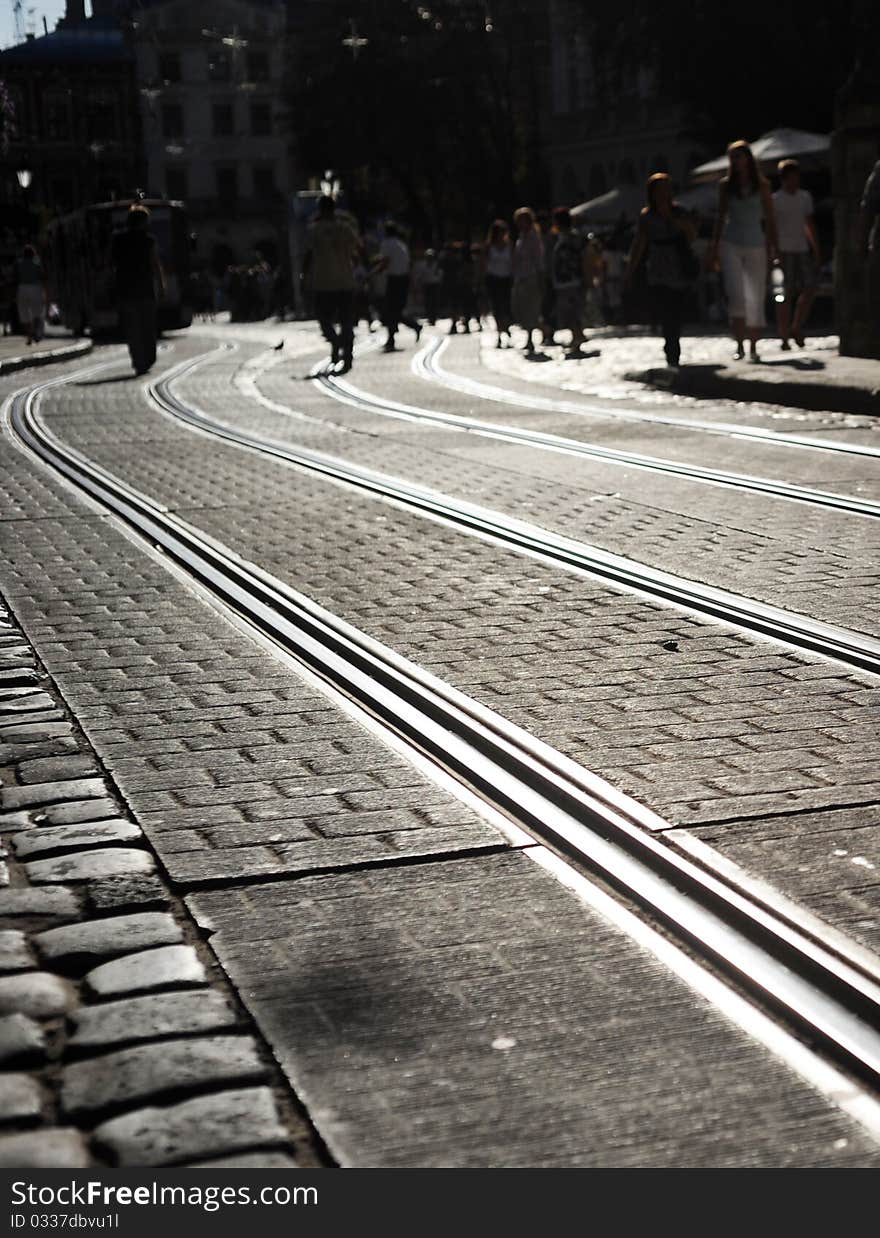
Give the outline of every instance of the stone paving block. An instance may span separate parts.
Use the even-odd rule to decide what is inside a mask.
[[[0,720],[0,739],[7,743],[22,744],[60,739],[70,736],[73,728],[70,722],[50,722],[23,724],[18,722],[4,725]]]
[[[77,882],[98,878],[150,874],[155,871],[155,862],[151,854],[145,850],[128,848],[100,848],[27,863],[24,867],[28,877],[34,884],[61,882]]]
[[[34,941],[41,955],[46,959],[57,961],[83,957],[108,958],[182,941],[182,931],[171,915],[163,912],[144,912],[108,918],[46,930],[36,935]]]
[[[92,1163],[83,1134],[72,1128],[55,1128],[38,1130],[0,1137],[0,1167],[7,1169],[77,1169],[89,1167]]]
[[[34,959],[26,936],[21,930],[1,930],[0,935],[0,973],[7,973],[30,969],[34,966]]]
[[[80,1048],[104,1047],[128,1042],[143,1041],[166,1036],[214,1031],[235,1026],[240,1019],[220,992],[209,989],[203,992],[170,992],[81,1007],[70,1015],[75,1029],[69,1041],[70,1045]]]
[[[42,1029],[34,1020],[24,1014],[17,1013],[0,1017],[0,1065],[44,1059],[46,1047]]]
[[[0,978],[0,1015],[17,1012],[38,1018],[45,1018],[64,1014],[75,1003],[75,995],[70,985],[54,974],[43,972],[30,972]]]
[[[57,887],[30,888],[22,887],[0,890],[0,917],[9,916],[42,916],[68,920],[76,918],[80,912],[80,903],[74,892],[58,885]]]
[[[94,756],[83,753],[74,753],[69,755],[38,757],[20,762],[17,773],[21,783],[34,784],[63,780],[77,779],[100,773],[100,766]]]
[[[106,846],[109,842],[123,842],[143,837],[142,832],[138,826],[123,818],[114,818],[99,822],[33,829],[14,836],[11,841],[15,854],[22,859],[43,853],[66,848],[75,848],[79,849]]]
[[[45,708],[35,708],[27,712],[19,712],[14,714],[0,715],[0,738],[4,738],[20,727],[36,725],[42,726],[55,723],[60,724],[65,720],[62,710]]]
[[[43,1106],[43,1094],[39,1084],[32,1076],[23,1073],[3,1072],[0,1075],[0,1122],[23,1121],[39,1117]]]
[[[205,969],[192,946],[177,945],[146,950],[96,967],[85,976],[85,983],[90,992],[99,997],[114,997],[167,987],[198,987],[207,984]]]
[[[75,739],[69,736],[52,739],[13,744],[0,742],[0,764],[20,762],[33,758],[41,758],[54,757],[77,752],[78,746]]]
[[[63,1110],[72,1117],[159,1097],[170,1092],[198,1090],[211,1086],[252,1084],[264,1080],[268,1072],[258,1056],[255,1042],[247,1036],[224,1035],[220,1036],[170,1040],[123,1049],[65,1066],[62,1075],[61,1101]]]
[[[14,812],[0,813],[0,832],[5,834],[14,831],[27,829],[34,825],[30,814],[24,810]]]
[[[271,1091],[264,1087],[231,1090],[209,1096],[195,1098],[172,1106],[147,1108],[112,1119],[98,1126],[93,1135],[99,1144],[112,1152],[120,1166],[156,1166],[180,1164],[191,1160],[257,1146],[288,1143],[287,1133],[279,1120]]]
[[[41,824],[57,825],[81,823],[110,818],[118,815],[118,806],[110,799],[103,796],[94,799],[50,805],[40,810],[37,819]]]
[[[160,909],[168,907],[171,902],[169,892],[158,877],[148,875],[111,877],[89,881],[84,889],[86,907],[93,912]]]
[[[34,685],[38,683],[42,677],[36,670],[26,667],[0,667],[0,685],[5,687]]]
[[[32,784],[27,786],[5,787],[0,793],[0,802],[4,808],[12,809],[47,804],[74,799],[102,797],[106,795],[106,786],[100,778],[87,778]]]
[[[46,711],[55,711],[56,703],[52,697],[44,692],[30,693],[20,701],[4,700],[0,705],[0,725],[8,717],[10,721],[14,721],[16,715],[35,713]]]
[[[183,1168],[222,1169],[275,1169],[292,1170],[300,1168],[288,1154],[281,1152],[257,1152],[249,1153],[224,1158],[187,1163]]]

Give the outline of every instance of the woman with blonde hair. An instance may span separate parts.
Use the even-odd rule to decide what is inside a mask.
[[[526,354],[533,355],[535,351],[533,334],[539,331],[544,278],[544,248],[534,212],[528,207],[520,207],[513,216],[518,238],[514,247],[512,269],[512,318],[527,332]]]
[[[659,322],[664,336],[664,348],[667,365],[674,368],[680,363],[680,338],[688,292],[694,281],[699,268],[690,246],[696,231],[692,218],[673,198],[670,177],[664,173],[657,173],[648,178],[646,187],[647,205],[642,209],[635,239],[629,258],[624,287],[629,287],[640,264],[647,254],[646,280],[654,322]]]
[[[749,361],[758,362],[757,342],[765,325],[765,305],[768,264],[777,261],[778,245],[776,219],[769,183],[759,170],[749,143],[739,139],[728,146],[729,173],[720,182],[718,215],[707,261],[711,269],[718,269],[719,255],[732,331],[737,343],[736,360],[744,357],[744,341],[747,333],[750,341]]]

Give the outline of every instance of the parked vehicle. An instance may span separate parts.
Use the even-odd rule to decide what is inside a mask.
[[[110,255],[112,234],[123,227],[131,201],[120,200],[86,206],[53,221],[48,226],[45,253],[49,279],[51,299],[59,305],[62,324],[76,334],[89,332],[93,335],[113,333],[119,325]],[[158,325],[160,330],[186,328],[192,323],[192,307],[190,303],[190,240],[186,210],[181,202],[145,199],[141,203],[150,210],[150,229],[155,237],[165,277],[165,291],[158,299]]]

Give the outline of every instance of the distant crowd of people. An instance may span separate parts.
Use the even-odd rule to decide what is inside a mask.
[[[448,318],[450,334],[483,329],[488,320],[495,326],[497,348],[512,346],[511,325],[525,333],[523,349],[530,356],[564,332],[565,357],[582,357],[588,327],[631,320],[653,324],[663,336],[666,364],[680,365],[682,327],[689,317],[728,318],[736,346],[734,359],[760,361],[758,342],[765,333],[768,280],[771,276],[780,348],[804,347],[806,324],[818,290],[821,257],[811,194],[802,187],[798,161],[786,158],[776,167],[780,186],[773,192],[748,143],[736,140],[728,146],[728,172],[721,180],[712,238],[698,238],[697,219],[675,200],[669,174],[656,172],[647,181],[645,203],[633,233],[619,227],[604,240],[578,229],[568,208],[537,212],[525,205],[514,212],[512,222],[494,219],[483,242],[456,241],[412,255],[398,225],[388,221],[381,239],[370,245],[329,197],[319,200],[317,221],[311,227],[304,271],[321,329],[331,346],[333,363],[349,369],[354,325],[364,320],[373,331],[378,321],[387,329],[385,349],[393,352],[400,324],[410,327],[418,340],[421,317],[432,323]],[[875,171],[865,188],[865,203],[879,177]]]
[[[728,169],[720,184],[713,233],[699,253],[696,219],[675,200],[669,175],[658,172],[647,178],[645,203],[630,241],[621,226],[603,241],[576,228],[569,208],[537,212],[525,205],[513,212],[512,225],[500,218],[491,222],[483,241],[454,241],[412,254],[400,226],[387,220],[379,235],[362,237],[355,221],[329,197],[321,197],[309,231],[303,267],[304,288],[331,352],[331,363],[344,371],[352,367],[355,324],[386,328],[385,352],[395,351],[401,325],[420,338],[423,318],[432,325],[448,318],[450,334],[494,326],[497,348],[513,347],[512,325],[524,332],[523,351],[532,356],[565,332],[565,357],[583,357],[586,331],[591,326],[631,319],[626,300],[640,286],[644,305],[637,319],[660,328],[667,366],[680,365],[682,325],[690,315],[701,277],[720,278],[737,360],[760,361],[758,343],[765,331],[768,278],[772,280],[780,348],[804,347],[806,323],[817,292],[821,256],[811,194],[801,186],[800,166],[792,158],[780,161],[775,193],[747,142],[739,140],[727,146]],[[146,206],[132,205],[125,228],[113,235],[111,257],[120,316],[137,373],[144,373],[155,361],[156,299],[165,282]],[[195,313],[211,317],[218,308],[228,308],[233,322],[285,316],[294,298],[288,281],[258,253],[250,265],[228,267],[220,281],[203,272],[193,275],[189,292]],[[41,339],[49,306],[46,273],[35,245],[26,243],[10,268],[16,314],[28,344]],[[880,160],[866,181],[861,203],[859,246],[872,255],[880,246]]]

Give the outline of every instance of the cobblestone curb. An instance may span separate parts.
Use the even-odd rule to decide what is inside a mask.
[[[287,1084],[186,909],[167,884],[146,841],[7,610],[0,599],[0,832],[3,842],[0,864],[0,1168],[82,1168],[92,1166],[181,1166],[207,1164],[289,1169],[326,1163]]]
[[[0,377],[21,369],[30,368],[58,362],[62,362],[76,359],[91,352],[94,346],[92,339],[85,339],[75,344],[60,348],[29,353],[0,360]]]

